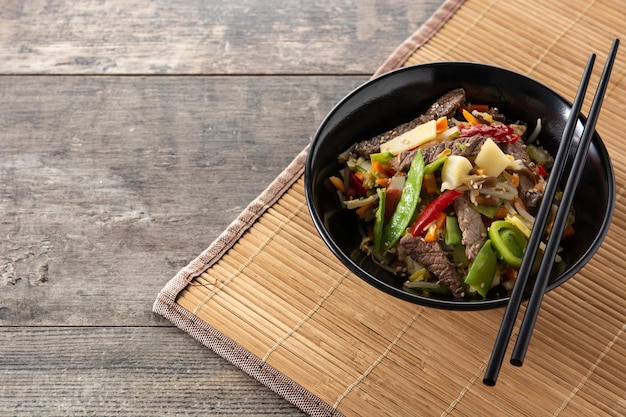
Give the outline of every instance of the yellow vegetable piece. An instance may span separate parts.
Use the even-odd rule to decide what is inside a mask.
[[[454,189],[462,185],[466,182],[469,173],[473,167],[471,162],[465,157],[458,155],[449,155],[447,158],[442,168],[441,175],[442,180],[441,191],[444,191],[448,189]]]
[[[381,144],[380,149],[381,153],[390,152],[397,155],[405,151],[413,149],[434,139],[437,134],[437,124],[436,120],[432,120],[414,128],[404,133],[385,143]]]
[[[510,158],[506,155],[492,139],[488,138],[483,144],[475,160],[475,164],[480,168],[484,169],[487,175],[497,177],[500,175],[511,162]]]
[[[510,214],[506,216],[504,220],[510,223],[515,226],[524,234],[526,238],[529,238],[531,233],[531,228],[529,228],[519,215],[510,215]]]
[[[422,267],[414,272],[409,278],[410,283],[411,282],[420,281],[424,281],[427,277],[427,271],[426,269]]]

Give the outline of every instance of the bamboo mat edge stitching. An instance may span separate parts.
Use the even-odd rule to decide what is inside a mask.
[[[376,77],[382,74],[404,66],[409,58],[423,45],[437,33],[465,2],[465,0],[446,0],[438,10],[411,36],[404,41],[388,58],[377,70],[373,75]]]
[[[166,284],[159,294],[153,306],[153,311],[169,320],[176,326],[213,351],[265,385],[305,412],[313,416],[323,416],[342,417],[340,413],[309,391],[281,373],[199,318],[176,303],[176,297],[193,279],[209,268],[223,256],[256,221],[267,209],[273,206],[303,173],[308,145],[289,165],[229,226],[210,246]]]
[[[209,268],[221,258],[258,219],[267,210],[303,175],[308,146],[297,155],[283,172],[255,199],[240,214],[201,254],[178,272],[159,293],[153,305],[153,312],[162,316],[195,339],[247,373],[307,413],[313,416],[343,416],[336,409],[293,381],[246,350],[176,303],[176,297],[193,279]],[[388,71],[401,67],[413,53],[435,35],[463,4],[466,0],[446,0],[434,14],[415,32],[398,47],[374,74],[376,76]]]

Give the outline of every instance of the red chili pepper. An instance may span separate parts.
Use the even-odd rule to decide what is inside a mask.
[[[446,190],[436,198],[436,199],[429,203],[419,216],[412,229],[411,234],[415,236],[421,235],[427,226],[435,220],[440,213],[450,205],[451,205],[454,200],[462,194],[462,192],[455,190]]]
[[[470,137],[476,135],[480,135],[494,139],[496,142],[505,143],[512,143],[518,141],[519,137],[510,126],[504,125],[495,125],[478,124],[463,128],[460,131],[460,137]]]
[[[538,164],[537,167],[537,172],[540,176],[545,177],[548,175],[548,174],[544,167],[543,166]]]

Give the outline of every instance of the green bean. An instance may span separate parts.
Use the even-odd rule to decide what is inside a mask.
[[[394,212],[383,230],[382,239],[382,247],[386,251],[393,247],[405,231],[414,214],[415,210],[420,199],[420,195],[424,172],[424,161],[421,149],[419,149],[411,164],[402,193],[400,200]]]

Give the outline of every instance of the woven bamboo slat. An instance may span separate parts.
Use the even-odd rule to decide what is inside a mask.
[[[384,294],[355,277],[334,257],[316,233],[306,206],[302,174],[305,151],[280,178],[280,191],[265,202],[266,194],[245,217],[246,224],[234,238],[217,243],[217,256],[202,255],[175,280],[177,288],[164,291],[164,310],[178,325],[277,391],[313,415],[612,415],[626,415],[626,335],[626,262],[623,255],[626,251],[626,161],[621,130],[626,93],[626,53],[618,56],[597,129],[612,157],[617,183],[616,208],[611,228],[599,252],[572,280],[546,295],[524,366],[517,368],[504,364],[496,387],[482,385],[482,376],[504,310],[457,312],[420,307]],[[532,76],[571,100],[589,53],[598,52],[598,66],[602,64],[612,38],[626,36],[626,4],[620,0],[534,2],[529,0],[466,0],[458,10],[452,0],[446,5],[456,11],[443,27],[428,40],[407,39],[407,45],[419,45],[402,65],[452,59],[484,62],[505,67]],[[597,73],[592,79],[592,87],[598,80]]]

